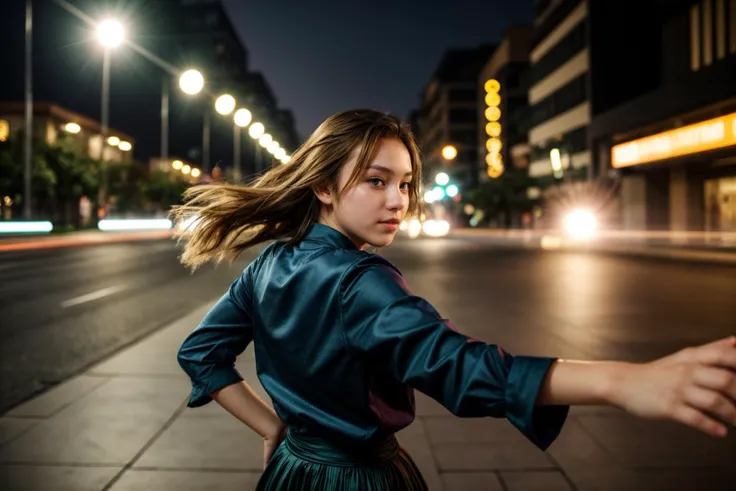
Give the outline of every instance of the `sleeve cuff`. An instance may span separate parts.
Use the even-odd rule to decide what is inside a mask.
[[[203,406],[212,401],[211,394],[230,385],[240,382],[243,378],[234,367],[220,367],[212,369],[209,373],[193,383],[192,391],[186,407],[194,408]]]
[[[550,366],[555,362],[557,358],[516,356],[512,364],[505,391],[506,413],[507,419],[533,443],[542,450],[546,450],[558,436],[566,420],[569,410],[569,406],[536,406],[536,400]]]

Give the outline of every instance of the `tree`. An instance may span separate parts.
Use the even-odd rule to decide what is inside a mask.
[[[15,216],[19,213],[23,205],[24,180],[23,157],[23,132],[18,132],[15,137],[5,142],[0,142],[0,197],[10,196],[13,202],[13,209]],[[42,154],[45,143],[34,140],[33,145],[31,190],[35,204],[35,208],[42,207],[53,201],[58,177],[48,165]]]
[[[527,189],[536,186],[536,181],[524,173],[512,170],[506,172],[499,177],[482,183],[477,187],[465,193],[465,202],[473,205],[476,209],[481,210],[488,219],[500,223],[506,228],[510,228],[516,222],[515,218],[526,212],[531,212],[537,203],[536,199],[527,198]]]

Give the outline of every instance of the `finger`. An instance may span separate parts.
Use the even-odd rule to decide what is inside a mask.
[[[712,436],[719,437],[724,437],[727,433],[726,427],[722,424],[707,416],[700,411],[691,407],[683,405],[676,409],[673,415],[674,420],[696,429]]]
[[[694,362],[732,369],[736,369],[736,346],[729,340],[733,338],[726,338],[728,339],[695,348],[691,352],[693,362]]]
[[[701,387],[718,391],[736,401],[736,373],[730,370],[706,366],[702,366],[693,371],[693,382]]]
[[[718,392],[696,387],[691,387],[686,390],[684,399],[686,403],[696,409],[707,412],[717,417],[724,422],[736,425],[736,407],[735,403]]]

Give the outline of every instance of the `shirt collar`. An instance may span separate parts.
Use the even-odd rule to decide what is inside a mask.
[[[306,240],[318,242],[334,247],[344,249],[357,249],[357,247],[349,238],[339,231],[327,225],[317,223],[313,223],[309,228],[304,238]]]

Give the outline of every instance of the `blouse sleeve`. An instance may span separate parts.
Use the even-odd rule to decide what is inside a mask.
[[[531,441],[541,449],[546,449],[557,437],[567,416],[568,406],[535,406],[537,395],[554,358],[513,356],[500,348],[462,335],[426,301],[410,292],[400,274],[387,262],[376,256],[357,262],[342,279],[341,294],[344,333],[348,347],[363,356],[372,367],[387,371],[396,379],[413,387],[438,401],[454,414],[463,417],[477,417],[488,416],[507,419]]]
[[[192,381],[192,391],[187,406],[192,407],[203,406],[211,401],[211,394],[223,388],[244,380],[234,366],[237,356],[244,351],[253,338],[251,311],[251,284],[248,268],[242,275],[233,282],[228,290],[206,315],[198,326],[185,340],[179,350],[177,359],[179,364]]]

